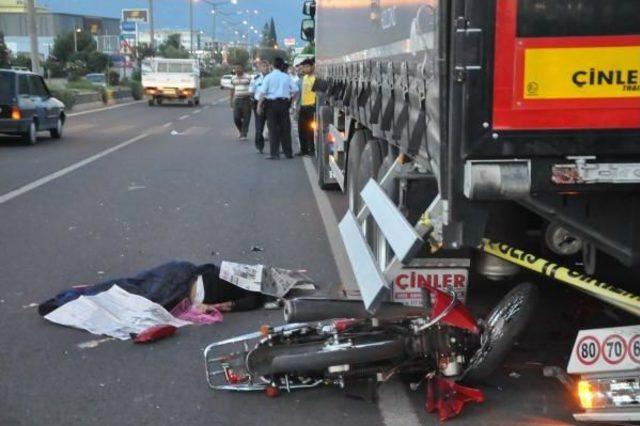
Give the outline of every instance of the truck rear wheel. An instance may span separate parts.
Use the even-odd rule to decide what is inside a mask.
[[[349,202],[349,210],[355,215],[357,215],[360,209],[361,201],[358,186],[358,172],[361,156],[367,142],[367,138],[364,130],[358,130],[349,142],[347,164],[347,194]]]

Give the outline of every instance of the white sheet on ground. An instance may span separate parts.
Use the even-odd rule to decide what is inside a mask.
[[[140,296],[129,293],[118,286],[114,285],[110,290],[91,296],[82,296],[61,306],[45,316],[45,319],[58,324],[83,329],[95,334],[110,336],[122,340],[130,339],[130,333],[139,333],[151,327],[158,325],[171,325],[177,327],[181,327],[192,323],[174,317],[160,305]]]

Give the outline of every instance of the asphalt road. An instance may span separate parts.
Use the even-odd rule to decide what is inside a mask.
[[[175,258],[200,263],[228,260],[307,269],[325,293],[336,293],[340,280],[327,234],[305,167],[300,159],[269,162],[256,153],[251,143],[236,140],[225,92],[208,91],[200,108],[171,105],[149,108],[144,102],[70,117],[60,142],[44,136],[33,148],[9,138],[0,139],[0,425],[201,425],[279,424],[309,425],[356,425],[435,424],[435,417],[423,413],[423,391],[409,394],[399,382],[388,386],[377,404],[345,398],[339,389],[327,388],[302,391],[271,400],[260,394],[213,393],[206,385],[201,350],[210,342],[257,330],[261,324],[282,322],[282,312],[267,311],[227,314],[220,325],[183,327],[175,337],[145,347],[112,340],[84,350],[77,345],[99,338],[88,333],[51,324],[39,317],[33,305],[72,285],[98,282],[110,277],[128,276]],[[548,359],[538,354],[539,345],[549,341],[546,324],[561,321],[550,313],[554,310],[545,308],[543,319],[487,387],[487,403],[469,409],[464,416],[450,424],[570,424],[571,399],[557,382],[540,377],[541,364],[562,360],[572,340],[567,327]],[[506,290],[489,284],[474,291],[486,308]],[[345,197],[330,192],[329,201],[333,213],[340,216]]]

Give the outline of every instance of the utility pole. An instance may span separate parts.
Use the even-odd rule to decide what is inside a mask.
[[[153,4],[153,0],[149,0],[149,14],[150,36],[150,47],[153,52],[155,57],[155,47],[154,26],[154,19]]]
[[[39,54],[38,49],[37,23],[36,18],[35,0],[27,0],[28,8],[28,22],[30,41],[30,54],[32,67],[32,71],[35,73],[40,74]]]
[[[190,53],[193,57],[194,50],[193,37],[193,0],[189,0],[190,12]]]

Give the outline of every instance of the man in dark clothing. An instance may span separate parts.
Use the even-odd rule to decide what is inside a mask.
[[[252,106],[254,111],[255,123],[255,144],[256,148],[261,155],[263,153],[265,140],[264,137],[264,130],[266,123],[266,117],[264,113],[260,114],[258,112],[258,106],[261,86],[265,76],[269,73],[269,69],[270,67],[268,61],[262,59],[259,65],[260,74],[251,80],[250,91],[252,98]]]
[[[289,108],[298,91],[297,86],[292,82],[291,78],[286,72],[287,66],[283,59],[278,57],[274,61],[274,70],[265,77],[259,92],[260,94],[260,101],[258,107],[258,113],[266,112],[266,114],[270,137],[270,156],[266,159],[275,160],[279,159],[279,152],[281,144],[286,158],[293,158],[291,143],[291,122],[289,114]]]
[[[231,83],[233,87],[230,98],[230,102],[233,112],[234,122],[238,130],[240,140],[247,140],[247,134],[250,126],[252,106],[251,105],[251,98],[249,88],[251,81],[250,77],[244,73],[244,69],[241,65],[237,65],[235,71],[236,75],[232,78]]]

